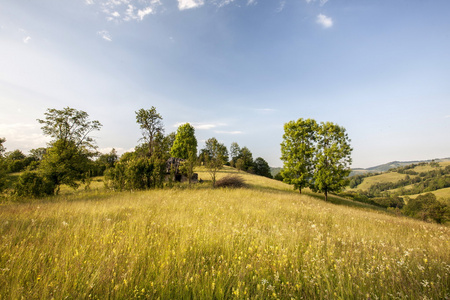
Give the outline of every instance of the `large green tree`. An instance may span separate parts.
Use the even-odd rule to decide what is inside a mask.
[[[147,143],[149,156],[152,156],[155,145],[156,139],[158,134],[163,134],[164,130],[162,121],[162,117],[158,112],[157,114],[156,108],[152,106],[149,110],[141,109],[136,112],[136,121],[140,126],[143,136],[142,140]]]
[[[96,154],[91,151],[96,149],[95,140],[89,134],[101,128],[100,122],[95,120],[93,121],[89,120],[89,116],[86,112],[67,107],[61,110],[53,109],[47,109],[44,120],[38,119],[39,123],[43,124],[42,129],[44,133],[52,138],[49,149],[47,150],[39,167],[39,171],[46,177],[52,180],[58,193],[61,184],[66,184],[73,187],[77,187],[79,180],[83,180],[89,168],[90,158]]]
[[[195,136],[195,129],[189,122],[178,127],[174,142],[171,148],[170,153],[172,157],[180,158],[185,160],[183,163],[182,168],[188,178],[189,184],[190,184],[194,172],[194,168],[197,162],[197,140]]]
[[[65,144],[74,143],[74,147],[83,147],[89,149],[96,148],[94,139],[89,134],[94,131],[99,131],[102,125],[98,120],[89,121],[89,116],[86,112],[67,107],[61,110],[55,109],[48,109],[45,115],[45,119],[37,119],[39,123],[43,125],[41,128],[44,134],[53,138],[52,142],[61,141]]]
[[[350,140],[346,132],[345,128],[330,122],[327,122],[320,125],[317,132],[317,142],[315,154],[313,182],[311,186],[311,190],[318,192],[324,192],[326,201],[329,192],[338,192],[348,184],[347,178],[350,173],[351,155],[352,149],[350,145]]]
[[[284,125],[285,132],[281,146],[282,158],[284,165],[282,171],[283,180],[289,184],[293,184],[295,189],[299,189],[300,193],[302,189],[308,187],[317,192],[324,192],[326,201],[330,192],[339,192],[347,183],[347,177],[350,173],[351,153],[350,141],[346,132],[345,128],[330,122],[322,123],[318,124],[314,119],[303,119],[301,118],[296,121],[290,121]]]
[[[302,189],[310,186],[313,177],[315,148],[317,130],[318,126],[316,121],[312,119],[303,119],[301,118],[296,121],[290,121],[284,125],[284,130],[283,141],[281,144],[281,159],[284,163],[283,169],[281,171],[284,183],[293,184],[295,189],[298,189],[301,194]]]
[[[223,144],[218,142],[215,137],[208,139],[205,143],[205,147],[204,151],[206,160],[205,165],[211,177],[213,187],[215,187],[216,180],[216,176],[217,172],[221,169],[228,159],[228,153],[227,149]]]

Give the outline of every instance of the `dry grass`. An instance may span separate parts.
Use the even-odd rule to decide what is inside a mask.
[[[120,298],[205,299],[395,299],[443,299],[450,297],[450,228],[399,217],[329,203],[291,191],[290,187],[278,182],[256,176],[240,173],[252,188],[242,189],[210,189],[208,183],[189,189],[156,190],[132,193],[109,193],[101,190],[60,196],[51,200],[27,204],[11,204],[0,206],[0,299]]]

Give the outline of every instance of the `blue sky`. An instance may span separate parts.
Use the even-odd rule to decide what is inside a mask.
[[[427,1],[403,0],[384,1],[290,0],[70,0],[52,1],[5,0],[0,3],[0,137],[5,137],[7,150],[22,149],[25,153],[30,149],[45,146],[48,139],[43,136],[36,118],[43,118],[47,108],[71,107],[86,111],[92,119],[99,120],[104,126],[95,136],[100,150],[106,152],[114,147],[122,153],[135,147],[141,135],[135,120],[135,111],[155,106],[163,117],[166,133],[174,132],[179,124],[189,122],[195,126],[200,148],[206,138],[215,137],[229,147],[233,141],[252,150],[254,158],[261,156],[272,166],[283,166],[279,159],[284,123],[301,118],[315,118],[318,122],[331,121],[347,128],[353,149],[353,167],[368,167],[396,160],[416,160],[450,157],[450,0]]]

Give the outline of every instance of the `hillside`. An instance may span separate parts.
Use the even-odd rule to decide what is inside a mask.
[[[385,172],[391,169],[409,165],[416,164],[425,163],[429,163],[433,161],[438,162],[446,162],[450,161],[450,158],[444,158],[440,159],[436,159],[420,161],[395,161],[376,166],[367,168],[356,168],[352,169],[352,173],[351,176],[356,175],[368,173],[372,173]]]
[[[443,299],[450,297],[450,231],[448,227],[396,216],[365,206],[354,206],[349,202],[326,202],[318,194],[301,195],[285,183],[227,168],[220,171],[219,176],[238,175],[246,181],[248,187],[239,189],[211,189],[207,170],[198,168],[199,177],[206,182],[189,187],[185,183],[169,189],[134,192],[113,192],[104,190],[100,185],[90,191],[79,190],[52,198],[25,203],[12,203],[0,205],[0,295],[6,299],[28,298],[47,299],[79,298],[246,299],[345,299],[380,298]]]

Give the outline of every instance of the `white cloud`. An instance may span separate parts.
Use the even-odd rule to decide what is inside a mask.
[[[94,1],[92,0],[85,0],[85,3],[88,5],[93,5],[94,3]]]
[[[23,37],[23,41],[24,43],[28,43],[31,39],[31,38],[32,37],[28,36],[24,38]]]
[[[109,21],[141,21],[148,15],[156,13],[157,8],[162,5],[161,0],[99,0],[99,6],[102,12],[107,15],[106,19]]]
[[[230,134],[232,135],[241,134],[244,132],[240,131],[214,131],[215,133],[222,134]]]
[[[153,9],[151,7],[147,7],[142,10],[138,10],[138,13],[137,14],[140,20],[142,21],[145,16],[149,14],[153,13]]]
[[[326,16],[327,15],[319,14],[317,17],[316,22],[321,25],[325,28],[329,28],[333,26],[333,22],[331,18]]]
[[[329,0],[319,0],[319,2],[320,6],[321,6],[325,5],[328,1]],[[310,3],[317,2],[317,0],[307,0],[305,1],[309,4]]]
[[[280,0],[279,8],[278,6],[277,12],[280,12],[284,9],[286,2],[287,1],[283,0],[281,2]]]
[[[191,9],[194,8],[201,6],[205,3],[204,2],[203,0],[178,0],[178,6],[179,10]]]
[[[108,31],[104,30],[102,31],[97,32],[97,34],[101,36],[104,40],[111,42],[112,40],[111,36]]]
[[[248,0],[247,4],[248,6],[251,5],[256,5],[257,3],[257,1],[255,0]]]

